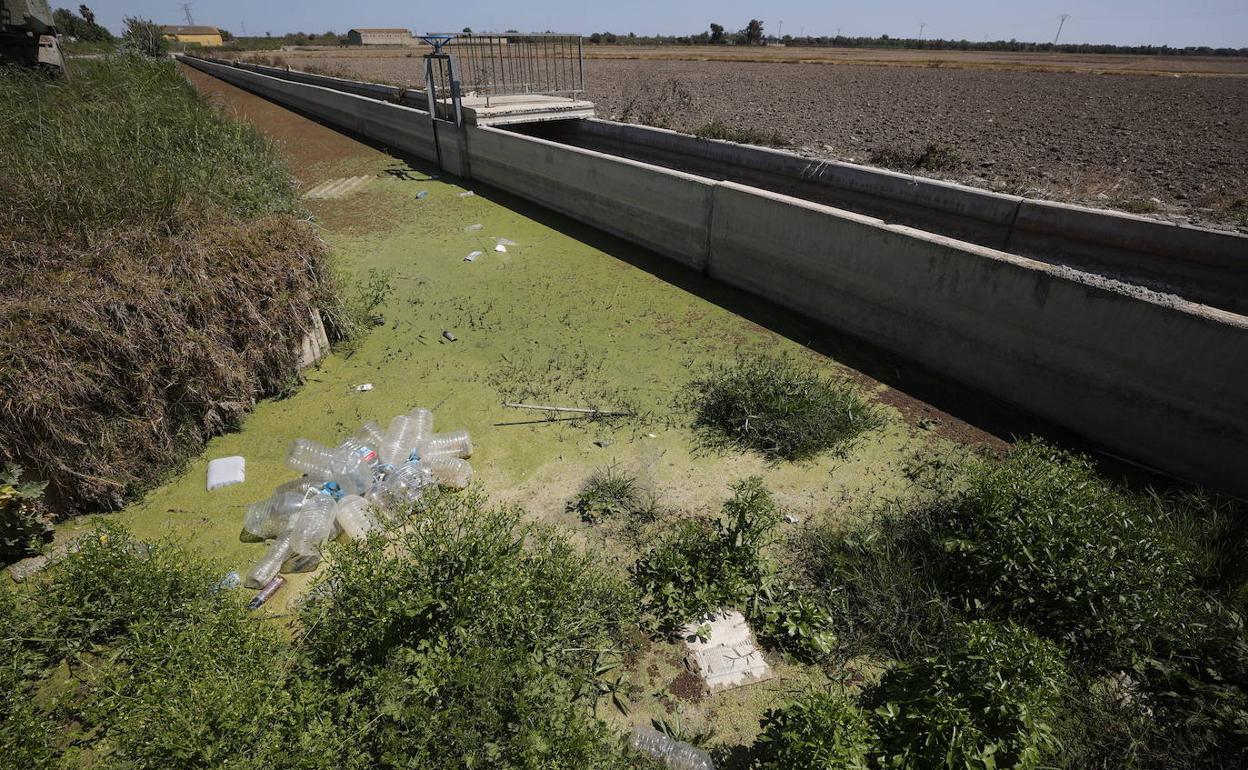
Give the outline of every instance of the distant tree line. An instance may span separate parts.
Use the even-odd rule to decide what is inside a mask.
[[[85,42],[108,42],[113,40],[113,35],[104,27],[96,22],[95,14],[87,5],[83,4],[78,7],[79,14],[64,8],[57,8],[53,13],[54,24],[59,34],[69,36]]]
[[[609,32],[596,32],[588,36],[588,43],[599,45],[750,45],[782,43],[787,46],[908,49],[942,51],[971,51],[1043,53],[1152,55],[1169,56],[1248,56],[1248,48],[1197,46],[1180,47],[1147,45],[1129,46],[1106,44],[1071,43],[1057,44],[1020,41],[1015,39],[977,42],[968,40],[899,38],[883,35],[877,37],[857,36],[784,36],[780,38],[764,35],[763,22],[753,19],[736,33],[728,33],[722,24],[710,23],[709,30],[691,35],[654,36],[620,35]]]

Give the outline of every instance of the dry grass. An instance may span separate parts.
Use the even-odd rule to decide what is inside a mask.
[[[6,72],[0,79],[0,204],[0,354],[0,460],[16,462],[48,486],[49,501],[64,513],[113,506],[160,479],[212,435],[233,426],[259,396],[281,390],[296,376],[296,349],[318,305],[338,315],[324,274],[323,247],[309,227],[295,218],[294,185],[278,155],[251,127],[225,119],[194,92],[169,63],[119,58],[81,65],[68,85]]]

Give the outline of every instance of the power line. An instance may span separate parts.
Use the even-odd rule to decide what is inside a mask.
[[[188,2],[184,2],[179,4],[184,14],[184,16],[188,26],[194,26],[194,21],[192,13],[192,3]]]

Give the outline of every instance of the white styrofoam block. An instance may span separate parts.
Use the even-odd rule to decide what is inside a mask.
[[[207,489],[210,491],[234,484],[242,483],[245,479],[245,459],[239,455],[212,460],[208,465],[207,474]]]
[[[687,625],[681,631],[690,652],[687,660],[691,668],[701,675],[712,693],[761,681],[770,677],[771,670],[755,643],[751,630],[741,612],[716,613]],[[704,641],[696,633],[704,626],[709,626],[710,632]]]

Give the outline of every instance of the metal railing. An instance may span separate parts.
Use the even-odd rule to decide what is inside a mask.
[[[454,57],[461,91],[464,96],[478,95],[483,97],[529,94],[540,94],[572,97],[585,91],[583,47],[581,36],[566,34],[507,34],[470,34],[456,35],[444,45],[441,51]],[[449,73],[443,68],[434,74],[439,80],[437,89],[449,91]]]

